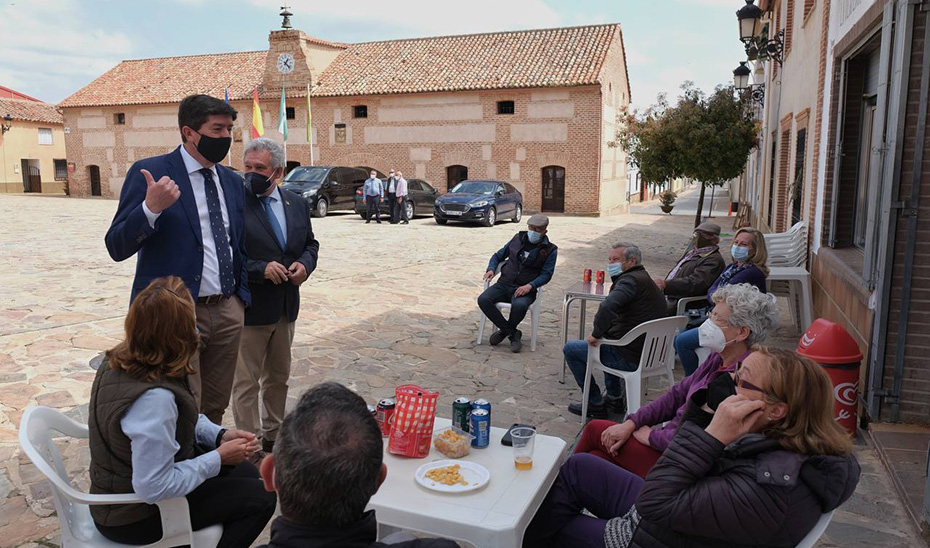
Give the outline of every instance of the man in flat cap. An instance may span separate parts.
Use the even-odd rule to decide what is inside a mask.
[[[704,222],[696,227],[688,247],[675,266],[664,279],[658,278],[654,279],[656,286],[664,292],[667,301],[668,315],[676,315],[678,300],[682,298],[706,295],[708,290],[725,268],[725,262],[719,250],[718,246],[721,229],[719,225],[708,222]],[[694,304],[704,306],[703,302]]]
[[[509,338],[511,351],[517,354],[522,348],[522,332],[517,328],[535,299],[539,288],[550,281],[554,272],[557,256],[557,246],[551,243],[546,235],[549,222],[547,215],[535,214],[529,218],[527,225],[528,230],[519,232],[503,247],[491,257],[483,280],[491,280],[500,267],[500,278],[478,297],[478,305],[486,317],[494,323],[497,329],[490,337],[491,346],[500,344],[504,339]],[[502,302],[511,303],[510,318],[506,320],[495,305]]]

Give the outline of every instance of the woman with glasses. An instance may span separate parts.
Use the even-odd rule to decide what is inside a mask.
[[[713,296],[721,287],[744,283],[755,286],[762,293],[766,293],[766,278],[769,271],[766,265],[767,251],[762,233],[752,228],[741,228],[736,232],[731,249],[732,263],[728,265],[708,291],[708,299],[713,309]],[[703,344],[698,327],[681,332],[675,339],[675,347],[686,376],[693,374],[700,362],[696,352],[699,347],[714,349]]]
[[[645,477],[672,440],[688,401],[692,394],[707,387],[718,376],[734,371],[735,365],[749,353],[751,346],[764,343],[768,334],[778,324],[778,314],[773,297],[748,284],[722,286],[712,297],[715,307],[708,320],[701,328],[708,332],[707,339],[716,341],[715,350],[694,374],[684,378],[663,395],[629,416],[625,422],[619,424],[605,420],[593,420],[587,423],[575,449],[575,453],[590,453],[612,462],[641,477]]]
[[[725,375],[731,383],[729,396],[717,403],[710,386],[692,401],[708,418],[706,428],[686,418],[668,448],[645,479],[589,454],[574,454],[561,468],[557,479],[526,532],[524,547],[605,547],[610,548],[750,546],[793,547],[814,527],[822,513],[836,509],[853,494],[861,472],[848,434],[833,419],[832,384],[821,366],[790,351],[760,348],[743,360],[736,376]]]
[[[194,531],[216,524],[224,525],[219,548],[249,548],[275,512],[276,495],[265,490],[256,467],[246,460],[259,446],[254,433],[221,428],[198,412],[198,405],[188,383],[188,376],[194,372],[189,362],[199,345],[194,302],[182,279],[173,276],[154,280],[134,298],[125,320],[125,339],[107,352],[93,382],[89,406],[90,464],[91,493],[100,494],[136,493],[145,503],[90,506],[90,512],[97,528],[107,539],[122,544],[151,544],[162,538],[162,521],[156,502],[186,496],[190,510],[190,522]]]

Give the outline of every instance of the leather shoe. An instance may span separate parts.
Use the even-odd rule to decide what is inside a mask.
[[[587,417],[597,419],[606,419],[608,415],[608,410],[606,405],[604,403],[597,405],[589,403],[587,413]],[[571,402],[568,407],[569,412],[575,415],[581,416],[582,410],[582,404],[579,402]]]
[[[626,395],[622,394],[618,396],[613,396],[609,394],[604,394],[604,403],[606,407],[622,416],[626,414],[627,408]]]
[[[510,335],[511,341],[510,348],[512,353],[519,353],[523,346],[521,341],[522,337],[522,331],[516,330]]]
[[[491,335],[489,339],[490,345],[494,346],[498,345],[507,337],[507,333],[501,330],[497,330]]]

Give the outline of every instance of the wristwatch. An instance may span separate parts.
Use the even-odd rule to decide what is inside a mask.
[[[219,447],[222,443],[222,439],[225,434],[228,430],[224,428],[221,428],[216,438],[215,443],[215,447]]]

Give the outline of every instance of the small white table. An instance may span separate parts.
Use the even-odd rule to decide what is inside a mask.
[[[587,301],[600,302],[605,301],[610,291],[610,284],[598,284],[594,282],[582,282],[573,283],[566,291],[563,299],[562,330],[562,347],[569,339],[569,327],[568,323],[571,304],[576,301],[580,301],[579,333],[578,338],[585,339]],[[563,363],[558,382],[564,384],[567,364],[563,355]]]
[[[381,537],[395,529],[406,529],[470,543],[478,547],[521,548],[525,530],[538,509],[556,478],[566,444],[561,438],[537,434],[532,469],[518,472],[513,465],[513,448],[500,444],[506,429],[492,427],[490,443],[486,448],[471,448],[470,454],[460,459],[479,463],[490,471],[490,482],[481,489],[467,493],[451,494],[432,491],[419,485],[414,478],[415,470],[426,463],[447,458],[432,447],[427,458],[405,458],[388,453],[385,439],[385,462],[388,471],[385,482],[369,502],[368,509],[375,509]],[[435,431],[452,424],[449,419],[436,418]]]

